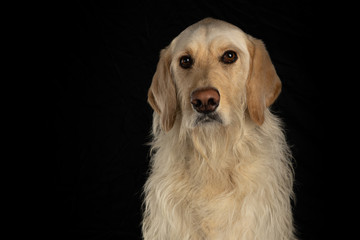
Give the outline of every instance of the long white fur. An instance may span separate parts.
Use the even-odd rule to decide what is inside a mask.
[[[151,148],[151,170],[144,188],[144,203],[143,236],[145,240],[295,240],[291,205],[293,178],[290,152],[283,133],[281,121],[266,108],[265,119],[261,127],[254,123],[248,115],[245,89],[247,70],[239,75],[243,79],[235,83],[228,79],[230,75],[222,68],[212,70],[211,75],[222,80],[208,78],[208,83],[220,88],[220,103],[218,111],[224,120],[224,124],[212,123],[193,125],[197,114],[187,101],[188,97],[187,86],[181,86],[181,75],[175,72],[180,71],[173,61],[171,71],[176,85],[178,108],[174,124],[168,132],[162,130],[160,115],[154,111]],[[174,56],[181,47],[175,45],[196,43],[191,30],[174,40],[170,47]],[[244,44],[240,42],[243,53],[242,65],[248,70],[249,55]],[[228,80],[235,90],[227,92],[222,82]],[[200,81],[195,86],[200,87],[205,81]],[[190,39],[185,42],[180,39]],[[196,76],[190,81],[196,81]]]

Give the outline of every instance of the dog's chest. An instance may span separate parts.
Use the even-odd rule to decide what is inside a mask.
[[[198,231],[205,235],[207,239],[224,239],[225,236],[221,235],[225,232],[224,230],[228,228],[232,228],[234,223],[238,221],[238,217],[237,214],[240,210],[239,203],[233,193],[229,192],[220,192],[219,190],[215,190],[215,192],[213,188],[203,191],[194,198],[189,203],[192,209],[193,220],[198,223],[199,228]]]
[[[185,201],[187,211],[194,224],[200,229],[197,230],[208,236],[215,236],[208,239],[223,239],[218,234],[222,233],[224,229],[230,227],[238,220],[240,209],[241,200],[240,197],[241,195],[239,191],[232,181],[230,171],[227,175],[221,176],[217,176],[206,171],[206,174],[202,174],[202,177],[197,178],[193,176],[187,178],[188,183],[191,190],[188,194]]]

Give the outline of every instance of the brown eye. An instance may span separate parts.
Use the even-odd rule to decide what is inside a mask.
[[[184,56],[180,58],[180,66],[185,69],[186,69],[190,68],[193,64],[193,58],[192,60],[191,56],[187,56],[189,55],[185,56]]]
[[[232,51],[233,50],[229,50],[225,52],[221,58],[221,61],[226,64],[230,64],[235,62],[237,60],[237,56],[236,52]]]

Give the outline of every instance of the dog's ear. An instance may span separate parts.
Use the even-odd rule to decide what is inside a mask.
[[[167,132],[173,127],[176,115],[177,104],[176,97],[176,93],[175,86],[172,79],[170,71],[171,58],[168,47],[161,51],[159,60],[156,71],[153,77],[151,85],[148,92],[148,101],[150,105],[160,116],[161,126],[163,130]]]
[[[281,90],[281,82],[272,63],[268,53],[262,41],[254,38],[248,35],[248,39],[247,43],[250,54],[250,69],[246,85],[247,99],[248,110],[250,117],[256,124],[261,125],[264,121],[264,113],[265,109],[271,105],[275,101],[279,95]]]

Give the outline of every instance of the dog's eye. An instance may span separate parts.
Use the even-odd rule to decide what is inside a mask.
[[[180,66],[185,69],[186,69],[190,68],[193,64],[193,58],[192,60],[191,56],[187,55],[180,58]]]
[[[237,56],[236,52],[232,51],[233,50],[229,50],[225,52],[221,58],[221,61],[226,64],[230,64],[235,62],[237,60]]]

